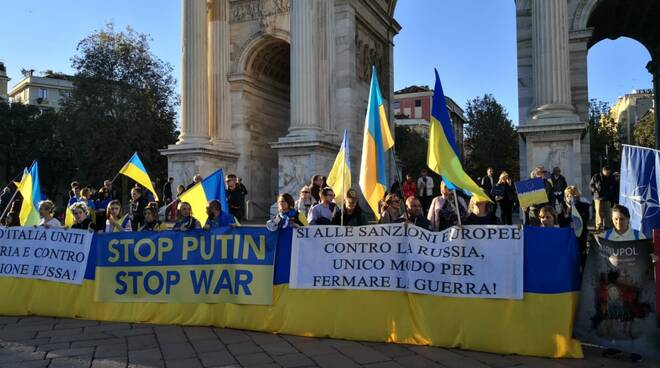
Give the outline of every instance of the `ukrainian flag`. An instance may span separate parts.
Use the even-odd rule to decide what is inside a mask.
[[[536,178],[516,182],[515,186],[519,202],[521,208],[526,208],[536,204],[546,203],[549,202],[545,188],[544,179]]]
[[[348,133],[346,129],[344,131],[344,136],[339,151],[332,168],[328,176],[327,181],[328,186],[332,188],[336,195],[335,199],[337,204],[341,205],[345,194],[351,186],[351,172],[350,165],[349,142]]]
[[[452,125],[446,105],[445,97],[437,70],[435,70],[435,85],[432,103],[432,113],[431,117],[428,149],[427,164],[430,169],[442,176],[444,181],[450,181],[447,185],[451,188],[456,187],[468,192],[478,199],[491,202],[491,200],[484,192],[481,187],[474,182],[465,172],[461,164],[455,141]]]
[[[158,197],[156,192],[153,187],[151,180],[141,160],[136,152],[126,164],[122,168],[119,173],[124,175],[132,179],[138,183],[151,192],[154,196],[155,200],[158,201]]]
[[[376,74],[375,67],[372,67],[372,75],[369,99],[365,121],[365,125],[359,182],[360,187],[367,202],[373,211],[378,220],[380,216],[378,209],[378,204],[387,190],[387,171],[385,157],[385,152],[394,146],[394,142],[389,127],[380,89]]]
[[[229,214],[229,210],[224,182],[224,177],[223,170],[219,169],[200,182],[196,184],[181,195],[178,199],[182,202],[189,202],[192,208],[193,217],[199,220],[203,227],[208,217],[206,212],[206,208],[209,201],[215,200],[219,200],[221,205],[222,211]]]
[[[18,186],[18,191],[22,194],[23,200],[19,216],[21,226],[31,226],[38,225],[40,221],[39,209],[39,203],[42,199],[38,171],[38,165],[35,160],[29,170],[25,169],[21,180]]]

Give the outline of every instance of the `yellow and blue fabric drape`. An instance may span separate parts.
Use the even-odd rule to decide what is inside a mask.
[[[342,205],[344,196],[351,185],[351,170],[350,165],[349,142],[348,133],[345,128],[343,139],[337,156],[327,179],[328,186],[332,188],[336,195],[335,200],[338,205]]]
[[[375,67],[372,67],[372,75],[368,105],[365,120],[365,125],[360,169],[359,184],[366,201],[373,211],[378,220],[380,217],[378,203],[382,200],[385,193],[388,189],[388,182],[386,162],[386,152],[394,146],[394,141],[391,134],[383,101],[376,73]]]
[[[223,170],[219,169],[183,193],[179,198],[181,202],[187,202],[191,205],[193,217],[199,220],[203,226],[208,218],[206,208],[209,201],[216,200],[220,202],[222,212],[229,214],[229,210],[224,182],[224,177]]]
[[[156,192],[153,187],[151,180],[142,162],[139,157],[137,152],[135,152],[128,162],[122,167],[119,173],[128,177],[134,180],[148,190],[153,194],[156,201],[158,201],[158,196]]]

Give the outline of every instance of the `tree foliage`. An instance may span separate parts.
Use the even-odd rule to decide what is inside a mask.
[[[653,110],[651,110],[636,123],[634,127],[634,137],[636,145],[642,146],[644,147],[655,148],[655,119],[654,115]]]
[[[66,141],[71,143],[68,160],[77,173],[76,178],[86,183],[101,183],[103,179],[111,178],[135,151],[139,152],[152,177],[166,175],[166,159],[157,151],[176,141],[175,126],[177,98],[171,66],[151,53],[148,36],[135,32],[129,28],[122,32],[115,31],[111,24],[104,29],[96,32],[82,40],[78,45],[72,64],[76,71],[73,91],[62,105],[63,133]]]
[[[606,164],[610,166],[614,169],[618,168],[620,163],[620,154],[621,144],[618,126],[611,114],[611,107],[607,102],[591,99],[589,105],[589,129],[591,149],[591,166],[593,172],[599,172],[601,167]]]
[[[395,131],[395,148],[397,157],[401,164],[404,178],[406,174],[410,174],[414,177],[418,176],[423,168],[427,168],[426,161],[427,156],[428,140],[412,128],[404,126],[396,126]]]
[[[513,178],[518,177],[519,169],[519,150],[517,133],[503,106],[489,93],[481,97],[477,97],[467,102],[466,114],[468,123],[465,127],[465,152],[466,156],[465,169],[474,178],[485,175],[487,167],[493,167],[497,176],[502,171],[507,171]]]

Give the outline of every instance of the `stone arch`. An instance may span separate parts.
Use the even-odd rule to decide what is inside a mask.
[[[234,64],[234,71],[229,79],[232,86],[232,120],[237,122],[234,126],[234,135],[238,142],[237,146],[241,157],[246,158],[239,161],[237,171],[243,174],[250,185],[251,213],[258,217],[268,216],[269,212],[268,204],[272,203],[278,190],[278,156],[271,144],[287,134],[290,123],[290,42],[289,33],[284,31],[277,31],[269,33],[258,32],[248,39],[243,45]]]
[[[291,40],[290,34],[287,30],[277,29],[270,33],[258,32],[252,35],[243,45],[238,52],[238,57],[236,62],[234,65],[235,68],[234,73],[242,74],[248,72],[249,66],[254,60],[254,56],[259,54],[263,50],[268,48],[272,44],[278,42],[284,42],[290,46]]]
[[[594,8],[600,0],[579,0],[575,11],[572,18],[573,20],[571,26],[571,30],[583,30],[588,28],[587,24],[590,16]]]

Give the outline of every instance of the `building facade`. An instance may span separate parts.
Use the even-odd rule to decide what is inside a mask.
[[[358,168],[372,66],[376,68],[386,107],[390,111],[392,78],[393,40],[400,27],[393,18],[396,0],[182,0],[183,38],[181,134],[177,143],[162,151],[168,159],[168,171],[177,184],[189,182],[194,174],[207,175],[220,167],[241,177],[249,192],[250,212],[258,217],[267,215],[277,193],[296,193],[316,174],[327,175],[337,153],[343,130],[347,128],[352,143],[350,160],[353,166]],[[358,183],[358,170],[354,170],[353,183]]]
[[[395,118],[395,124],[399,126],[407,126],[412,128],[422,134],[423,136],[428,137],[428,131],[431,118],[433,94],[434,91],[427,86],[416,86],[414,85],[394,92],[394,100],[393,107]],[[445,98],[447,106],[454,132],[457,147],[459,151],[461,159],[464,159],[464,126],[467,122],[462,108],[446,95]]]
[[[611,110],[611,115],[618,126],[621,142],[625,144],[634,145],[635,143],[633,132],[636,124],[647,112],[653,108],[654,104],[654,97],[652,89],[642,89],[638,90],[633,90],[629,93],[618,98]]]
[[[47,73],[42,76],[37,76],[31,71],[9,91],[9,97],[12,102],[33,105],[43,109],[48,109],[59,110],[62,100],[67,97],[73,88],[73,83],[69,77],[64,75]]]

